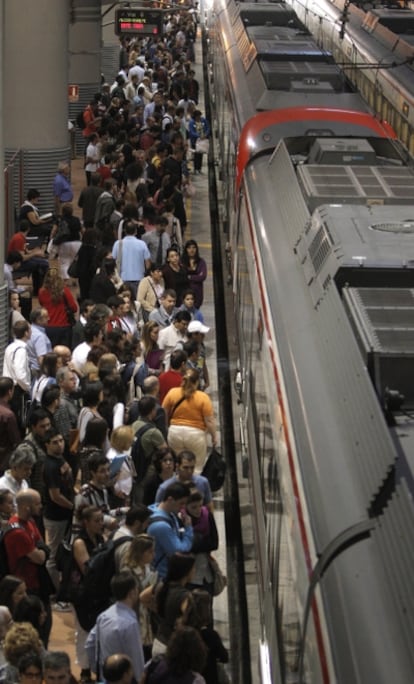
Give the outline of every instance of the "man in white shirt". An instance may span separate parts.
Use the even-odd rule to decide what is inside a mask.
[[[28,489],[29,486],[27,481],[30,477],[35,460],[32,450],[27,445],[23,443],[14,451],[10,458],[9,463],[10,467],[0,479],[0,489],[7,489],[12,493],[14,502],[16,505],[16,496],[20,491]]]
[[[165,370],[169,370],[171,352],[178,348],[182,349],[183,345],[188,339],[186,334],[188,326],[191,320],[191,314],[186,311],[179,310],[175,316],[172,324],[160,330],[158,340],[158,345],[161,350],[165,350],[164,361]]]
[[[31,377],[28,358],[27,344],[31,336],[31,326],[26,320],[16,321],[13,327],[13,333],[15,340],[6,347],[4,355],[3,370],[2,376],[11,378],[14,384],[14,390],[10,405],[12,409],[15,413],[21,430],[23,435],[25,427],[24,423],[25,405],[29,398],[29,394],[31,382]]]
[[[84,333],[85,341],[76,346],[73,350],[72,355],[72,365],[76,372],[82,375],[83,373],[83,368],[86,362],[89,352],[93,346],[97,346],[102,343],[103,333],[101,326],[97,322],[89,321],[84,328]]]

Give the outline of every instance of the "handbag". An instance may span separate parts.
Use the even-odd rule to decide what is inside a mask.
[[[209,153],[209,139],[207,138],[197,138],[195,145],[195,149],[196,153],[207,154]]]
[[[225,478],[227,466],[224,456],[213,446],[201,474],[208,479],[212,492],[216,492],[223,486]]]
[[[69,267],[67,271],[69,277],[74,278],[78,278],[79,276],[79,272],[78,255],[76,255]]]
[[[69,306],[65,295],[63,292],[63,297],[65,305],[65,311],[67,316],[68,322],[68,324],[72,327],[76,324],[76,320],[75,315],[71,308]]]
[[[209,558],[209,566],[213,576],[213,596],[218,596],[223,592],[227,585],[227,577],[223,573],[217,561],[214,557],[210,555]]]

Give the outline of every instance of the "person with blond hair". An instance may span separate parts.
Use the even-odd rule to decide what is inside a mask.
[[[13,623],[6,633],[4,644],[4,652],[6,663],[0,669],[0,680],[4,684],[13,684],[19,681],[18,665],[21,658],[29,652],[42,656],[44,652],[43,646],[38,633],[34,627],[29,622]]]
[[[196,457],[196,472],[200,473],[206,460],[207,450],[207,433],[210,434],[213,447],[217,445],[217,435],[214,411],[210,397],[198,389],[199,383],[199,373],[193,369],[188,369],[183,376],[181,386],[170,389],[161,404],[165,410],[169,421],[168,438],[168,444],[177,453],[186,450],[192,451]]]
[[[110,440],[111,446],[106,455],[110,463],[110,474],[112,482],[116,478],[113,486],[115,495],[123,499],[129,497],[132,491],[133,479],[136,473],[130,454],[132,443],[134,439],[134,433],[131,425],[121,425],[112,431]]]
[[[139,594],[149,587],[154,588],[157,582],[158,573],[150,568],[155,554],[155,541],[153,537],[147,534],[139,534],[133,538],[121,563],[121,570],[130,570],[134,575],[137,581]],[[139,623],[145,661],[150,660],[153,641],[154,637],[151,624],[150,605],[140,600],[135,607]]]
[[[63,281],[56,268],[50,268],[47,272],[42,286],[39,291],[39,304],[47,310],[49,316],[49,320],[46,332],[53,346],[62,344],[71,348],[72,326],[75,320],[75,315],[78,310],[78,305],[69,288],[65,286]]]

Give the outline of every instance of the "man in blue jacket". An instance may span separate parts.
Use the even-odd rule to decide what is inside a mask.
[[[153,565],[162,580],[167,576],[168,558],[177,552],[188,552],[192,549],[193,537],[193,531],[191,519],[185,511],[185,506],[190,490],[188,486],[179,482],[174,482],[164,490],[163,499],[159,504],[154,504],[149,507],[152,512],[147,531],[155,540],[155,556]]]

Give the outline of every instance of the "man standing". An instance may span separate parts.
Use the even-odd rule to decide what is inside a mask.
[[[45,437],[46,458],[44,468],[45,494],[44,523],[50,548],[50,556],[47,562],[47,569],[57,592],[60,578],[56,563],[56,553],[59,545],[63,539],[73,513],[73,501],[74,495],[71,468],[63,457],[64,447],[64,441],[62,435],[56,430],[52,428]],[[59,606],[62,610],[65,606]]]
[[[160,349],[165,351],[164,358],[164,366],[167,371],[170,367],[170,359],[172,351],[183,346],[183,345],[188,339],[186,334],[188,326],[191,320],[191,314],[186,311],[179,310],[175,316],[172,324],[162,329],[159,334],[158,341],[159,350]]]
[[[44,355],[52,351],[52,345],[50,340],[46,333],[46,329],[49,319],[48,311],[42,307],[37,307],[30,312],[30,319],[32,331],[30,339],[27,345],[29,364],[32,377],[37,378],[40,374],[40,368]]]
[[[31,489],[26,489],[18,493],[16,499],[17,513],[11,517],[9,522],[16,527],[5,535],[4,542],[10,574],[14,575],[24,580],[28,594],[37,596],[43,601],[47,615],[45,624],[38,630],[46,649],[52,624],[49,597],[50,586],[48,574],[45,567],[45,563],[48,557],[49,549],[45,544],[35,523],[33,517],[41,514],[42,505],[39,493]]]
[[[67,162],[59,162],[56,176],[55,176],[53,184],[53,191],[55,202],[55,210],[56,216],[61,216],[61,205],[64,203],[73,201],[73,191],[69,179],[70,167]]]
[[[83,366],[85,365],[89,352],[93,346],[97,346],[102,343],[104,333],[99,323],[90,321],[85,325],[84,334],[85,341],[76,346],[73,350],[72,355],[72,363],[77,373],[82,375],[83,371]]]
[[[116,571],[119,572],[123,564],[123,561],[130,546],[130,542],[136,536],[145,532],[146,530],[151,512],[144,504],[138,504],[131,507],[126,514],[124,524],[120,526],[118,530],[114,533],[113,538],[115,540],[125,537],[130,537],[130,541],[127,540],[115,549],[115,563]]]
[[[159,379],[159,400],[161,404],[170,389],[176,387],[180,387],[182,382],[183,376],[186,370],[187,359],[187,355],[185,351],[180,349],[177,349],[171,353],[170,360],[170,369],[160,374]]]
[[[122,653],[120,654],[114,654],[107,657],[103,665],[103,679],[108,684],[132,684],[134,674],[131,659]]]
[[[170,237],[166,231],[168,224],[168,219],[163,216],[157,216],[154,221],[155,225],[155,229],[146,232],[142,237],[143,242],[145,242],[149,250],[152,263],[161,267],[165,262],[167,250],[171,245]]]
[[[10,403],[14,389],[13,381],[7,377],[0,377],[0,474],[3,474],[9,463],[9,459],[13,451],[21,440],[21,436],[15,415],[10,407]]]
[[[131,221],[124,224],[125,234],[125,238],[116,241],[112,250],[112,257],[116,259],[118,271],[124,284],[130,286],[133,292],[134,299],[137,295],[137,289],[140,281],[145,275],[146,270],[150,267],[151,261],[150,253],[145,243],[136,237],[137,225]]]
[[[194,453],[188,450],[182,450],[176,457],[177,464],[176,468],[176,472],[172,477],[161,484],[157,491],[156,498],[156,502],[162,501],[166,490],[173,482],[179,482],[190,487],[192,489],[196,489],[203,495],[203,504],[213,513],[213,506],[211,489],[207,478],[201,475],[194,474],[195,470],[196,458]]]
[[[126,511],[124,508],[110,509],[107,486],[110,480],[110,465],[108,459],[100,451],[95,451],[87,458],[87,464],[90,475],[90,481],[82,486],[80,492],[76,495],[75,502],[75,512],[81,508],[87,506],[95,506],[99,508],[104,515],[104,525],[107,530],[112,531],[118,528],[117,516],[123,515]],[[76,532],[76,519],[73,522],[73,528]]]
[[[154,397],[146,395],[141,398],[138,402],[138,410],[139,416],[132,426],[135,435],[135,439],[131,449],[131,455],[137,475],[135,484],[139,486],[146,474],[148,469],[152,462],[153,456],[158,449],[167,446],[166,440],[162,433],[153,422],[157,411],[157,403]],[[135,497],[139,494],[136,491],[134,501],[141,500]]]
[[[25,409],[26,403],[29,398],[31,380],[28,357],[27,344],[31,335],[31,326],[26,320],[15,322],[13,327],[14,341],[6,347],[4,356],[3,369],[3,375],[12,379],[14,386],[14,392],[10,404],[12,409],[15,413],[22,434],[24,434],[25,426]]]
[[[174,315],[178,312],[178,308],[176,308],[176,294],[174,290],[167,288],[161,296],[161,302],[160,307],[152,310],[149,315],[149,320],[157,322],[160,327],[163,328],[169,326],[171,323]]]
[[[155,538],[155,556],[153,566],[157,571],[159,578],[163,579],[167,576],[168,560],[175,552],[190,552],[193,542],[193,530],[190,517],[183,512],[191,489],[185,484],[175,481],[163,492],[163,500],[158,504],[153,504],[149,507],[153,512],[150,519],[147,532]],[[179,520],[178,513],[182,516]]]
[[[69,655],[65,652],[59,651],[54,651],[46,654],[43,661],[44,678],[45,684],[69,684],[73,681],[75,681],[71,673],[71,667]]]
[[[39,289],[42,285],[46,271],[49,267],[49,262],[44,256],[44,250],[40,247],[36,247],[32,249],[28,250],[27,236],[31,227],[29,220],[23,219],[20,223],[20,228],[18,232],[14,234],[9,242],[7,250],[8,254],[17,250],[21,255],[23,264],[20,269],[15,270],[14,277],[19,277],[19,274],[24,275],[31,272],[33,284],[33,295],[37,297]]]
[[[90,185],[89,185],[82,189],[78,201],[78,205],[82,210],[82,217],[84,228],[93,228],[96,206],[98,199],[103,192],[103,188],[100,187],[101,177],[99,173],[93,171],[90,178]]]
[[[140,681],[144,668],[144,657],[139,626],[135,610],[139,595],[136,579],[130,571],[123,571],[113,577],[111,584],[111,592],[116,601],[116,603],[99,615],[95,626],[90,632],[86,642],[86,648],[91,669],[96,673],[98,682],[101,678],[103,664],[108,657],[117,653],[124,653],[131,659],[135,681]]]
[[[34,458],[29,449],[25,448],[25,445],[20,445],[14,452],[10,458],[10,467],[0,479],[0,489],[8,489],[13,495],[14,501],[19,492],[29,488],[29,486],[27,481],[30,477],[34,462]]]

